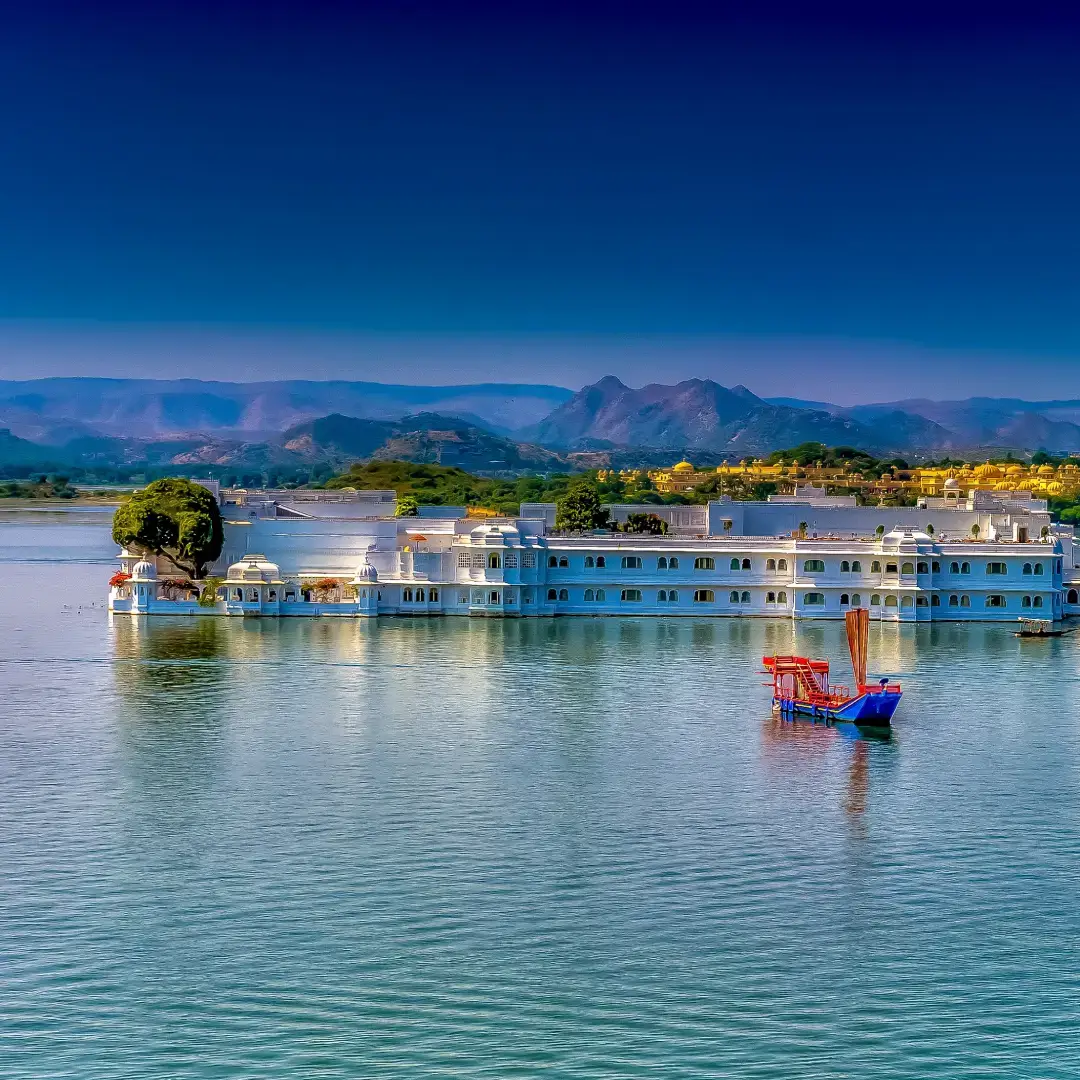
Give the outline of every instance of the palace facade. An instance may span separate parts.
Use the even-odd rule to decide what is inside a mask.
[[[375,617],[387,615],[447,615],[535,617],[608,615],[841,618],[850,607],[867,607],[873,619],[895,621],[1057,619],[1080,612],[1080,575],[1074,563],[1073,529],[1052,524],[1044,503],[1028,495],[973,494],[966,499],[928,499],[916,508],[865,507],[814,492],[755,503],[721,499],[700,507],[611,507],[617,519],[631,512],[655,513],[669,525],[667,535],[629,535],[618,531],[566,536],[554,530],[554,506],[526,503],[517,518],[477,521],[460,508],[425,508],[420,517],[395,518],[393,492],[224,492],[220,494],[226,538],[214,593],[195,600],[195,587],[168,577],[166,564],[124,550],[108,604],[115,613]]]

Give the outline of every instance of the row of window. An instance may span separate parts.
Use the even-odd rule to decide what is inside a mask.
[[[459,568],[517,568],[517,553],[507,552],[504,556],[496,552],[488,553],[485,560],[484,553],[461,552],[458,560]],[[898,563],[886,562],[884,568],[886,574],[914,574],[941,573],[941,564],[936,560]],[[1004,561],[986,562],[986,575],[991,576],[1006,576],[1009,568]],[[806,559],[803,565],[804,574],[820,574],[825,572],[825,562],[819,559]],[[731,571],[745,572],[753,570],[750,558],[732,558],[728,566]],[[679,570],[679,557],[661,557],[657,559],[657,570]],[[641,556],[621,556],[621,568],[625,570],[641,569],[643,565]],[[694,570],[715,571],[715,558],[702,556],[694,559]],[[766,572],[787,572],[787,560],[769,558],[766,562]],[[840,573],[862,573],[861,561],[842,560],[839,567]],[[589,556],[584,559],[585,569],[606,568],[606,556]],[[1021,575],[1044,575],[1044,564],[1024,562]],[[954,561],[950,565],[949,573],[955,575],[971,573],[971,563]],[[550,555],[547,564],[549,568],[569,568],[569,557]],[[522,568],[532,568],[535,564],[535,556],[531,553],[521,553]],[[870,569],[870,573],[882,573],[882,562],[873,560]]]
[[[410,603],[439,602],[439,592],[438,588],[433,587],[427,590],[426,598],[424,588],[404,588],[402,594],[402,603]]]

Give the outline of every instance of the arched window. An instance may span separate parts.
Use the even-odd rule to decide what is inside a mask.
[[[840,595],[840,606],[850,606],[850,599],[849,595],[845,593]]]
[[[242,601],[243,597],[242,589],[238,588],[235,591],[235,601]]]
[[[856,593],[851,595],[851,604],[853,607],[857,607],[861,606],[861,594]]]
[[[929,606],[927,598],[924,596],[920,595],[916,597],[916,607],[927,607]]]
[[[668,595],[668,602],[673,603],[678,602],[679,598],[678,590],[669,590]]]
[[[949,598],[949,607],[959,607],[959,597],[955,594],[951,594]]]
[[[642,561],[640,557],[636,556],[624,556],[622,559],[622,569],[640,569],[642,565]]]
[[[568,590],[564,588],[559,590],[558,597],[559,601],[563,601],[564,602],[569,600]]]
[[[634,589],[626,589],[621,591],[621,600],[624,602],[629,602],[636,603],[641,602],[642,597],[640,590]]]
[[[584,564],[584,568],[593,568],[595,565],[595,561],[592,555],[585,557]]]
[[[730,569],[737,572],[740,568],[740,561],[736,558],[732,558],[730,561]]]
[[[416,602],[424,602],[425,597],[423,588],[416,589]]]
[[[787,571],[788,568],[786,559],[779,559],[777,565],[777,570],[781,572]]]
[[[862,573],[861,561],[856,560],[851,563],[851,573]]]
[[[586,589],[584,595],[584,602],[594,602],[594,590],[590,589]]]
[[[937,593],[931,595],[931,607],[940,607],[940,597]]]
[[[871,599],[871,607],[881,607],[881,599],[880,594],[872,594]]]
[[[776,572],[776,560],[772,558],[767,559],[766,568],[767,572]]]
[[[697,590],[694,594],[694,603],[714,603],[714,594],[712,590]]]
[[[767,604],[776,604],[776,596],[775,592],[767,592],[766,601]]]
[[[902,568],[901,572],[906,575],[915,573],[915,567],[913,563],[909,562],[902,563]]]
[[[822,560],[811,559],[804,561],[804,573],[810,574],[817,573],[823,573],[825,568]]]
[[[258,589],[253,588],[249,592],[249,601],[255,603],[253,602],[258,602],[260,598]]]
[[[891,595],[887,595],[885,599],[885,607],[890,608],[888,607],[896,608],[898,605],[896,596]]]
[[[1074,588],[1068,591],[1066,598],[1066,603],[1074,605],[1080,601],[1080,592]]]
[[[556,568],[558,564],[557,558],[553,555],[549,556],[547,564],[549,568]]]
[[[558,563],[559,568],[568,568],[569,566],[568,558],[565,556],[560,556]]]
[[[667,570],[667,558],[662,556],[657,559],[657,566],[658,570]]]
[[[929,567],[927,562],[919,561],[916,565],[917,573],[921,574],[925,574],[929,572]]]
[[[780,591],[777,595],[777,600],[778,604],[787,604],[787,598],[786,591]]]
[[[439,599],[439,594],[438,589],[432,587],[429,591],[429,600],[432,602],[437,602]]]
[[[840,564],[840,573],[846,573],[850,572],[850,565],[847,560],[843,560]]]
[[[407,588],[403,590],[402,597],[402,602],[412,602],[413,595],[411,588]]]
[[[711,557],[699,557],[695,559],[694,566],[695,570],[715,570],[715,560]]]
[[[1032,575],[1033,571],[1032,569],[1032,565],[1029,561],[1023,564],[1022,573],[1024,575]]]
[[[872,561],[871,568],[872,573],[881,573],[881,562],[876,560]]]
[[[603,589],[596,589],[596,602],[606,602],[606,591]]]
[[[970,574],[970,564],[966,561],[961,563],[960,572],[962,574]]]
[[[667,603],[667,594],[665,590],[659,590],[657,597],[658,603]]]
[[[743,604],[749,604],[751,601],[751,597],[749,591],[742,591],[740,598],[740,602]]]
[[[273,602],[277,600],[277,594],[276,590],[269,590],[268,595],[268,601]]]
[[[1031,608],[1032,604],[1032,599],[1029,595],[1022,596],[1022,602],[1021,604],[1022,608]]]
[[[970,597],[965,594],[961,595],[960,602],[961,608],[970,608]]]
[[[488,555],[488,569],[497,569],[501,568],[501,556],[497,553],[493,552]]]
[[[959,574],[960,570],[958,562],[953,561],[950,565],[950,573],[956,575],[954,574]]]
[[[606,568],[606,558],[603,556],[597,556],[596,561],[596,568]]]
[[[679,561],[678,557],[671,556],[668,561],[668,567],[673,570],[679,568]]]
[[[1036,563],[1034,567],[1034,574],[1038,576],[1043,574],[1043,563]]]
[[[931,569],[933,573],[940,573],[941,569],[940,561],[933,560],[931,564]]]
[[[825,606],[825,597],[823,593],[817,592],[810,592],[805,594],[804,599],[804,606]]]
[[[554,589],[549,589],[547,592],[547,601],[557,601],[557,591]]]
[[[742,559],[741,569],[744,571],[750,571],[752,567],[750,559],[746,558]]]
[[[1033,602],[1033,606],[1036,608],[1043,608],[1043,596],[1035,596]]]
[[[732,591],[729,595],[729,602],[735,604],[739,603],[739,595],[738,591]]]

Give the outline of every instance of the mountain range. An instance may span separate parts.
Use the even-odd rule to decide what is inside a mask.
[[[810,441],[853,446],[886,456],[981,455],[1006,451],[1080,452],[1080,401],[970,398],[959,402],[916,399],[842,407],[824,401],[758,397],[743,385],[727,388],[710,380],[690,379],[674,385],[652,384],[636,389],[610,375],[577,392],[551,386],[487,384],[474,386],[419,387],[351,382],[214,383],[195,380],[50,379],[0,383],[0,465],[146,465],[189,469],[297,467],[318,463],[335,468],[359,459],[396,458],[458,465],[475,472],[545,471],[593,465],[659,464],[689,453],[702,464],[764,453]]]

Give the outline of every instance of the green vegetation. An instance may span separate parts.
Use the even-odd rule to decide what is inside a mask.
[[[418,464],[402,461],[374,461],[354,465],[349,471],[326,482],[325,487],[333,489],[393,489],[402,501],[408,498],[421,505],[478,507],[503,515],[512,516],[517,514],[521,502],[555,502],[566,492],[570,479],[569,475],[527,476],[512,480],[498,480],[475,476],[459,468],[430,464]]]
[[[78,491],[70,485],[69,478],[65,476],[42,476],[36,479],[23,481],[13,480],[0,481],[0,498],[41,499],[72,499],[78,497]]]
[[[164,557],[178,569],[196,579],[201,578],[205,570],[220,554],[223,542],[223,529],[217,502],[208,490],[188,480],[169,478],[155,481],[134,495],[114,514],[112,536],[118,545]]]
[[[629,534],[640,534],[663,535],[668,532],[668,523],[655,514],[635,513],[630,513],[622,527],[622,531]]]
[[[575,532],[581,532],[607,528],[609,524],[609,515],[607,510],[602,509],[595,482],[587,478],[578,478],[571,482],[563,498],[558,501],[555,525],[557,529]]]

